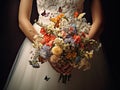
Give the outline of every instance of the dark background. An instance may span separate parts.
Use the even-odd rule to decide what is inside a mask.
[[[16,55],[19,49],[21,44],[25,37],[24,35],[19,28],[18,23],[17,15],[18,15],[19,0],[1,0],[0,3],[0,90],[2,90],[13,63]],[[120,47],[118,43],[119,43],[120,36],[119,34],[120,26],[119,21],[120,23],[120,18],[119,10],[120,6],[118,4],[117,0],[102,0],[102,4],[104,16],[104,30],[101,36],[101,39],[105,53],[107,57],[107,62],[109,66],[110,76],[110,81],[109,90],[120,90],[119,87],[119,83],[120,79],[119,74],[119,62],[120,58],[119,51],[119,47]],[[37,12],[36,7],[34,7],[36,3],[35,4],[35,0],[34,0],[33,9],[34,12],[32,12],[31,22],[33,23],[34,19],[36,19],[38,14],[36,14]],[[85,0],[87,1],[89,0]]]

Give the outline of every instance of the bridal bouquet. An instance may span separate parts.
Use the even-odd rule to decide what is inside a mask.
[[[56,63],[61,67],[69,63],[69,65],[70,65],[74,68],[86,70],[90,68],[90,61],[92,58],[95,52],[95,51],[99,50],[100,44],[100,43],[93,39],[90,39],[86,37],[86,36],[89,32],[91,26],[89,22],[88,24],[86,20],[83,16],[86,14],[84,13],[78,14],[78,12],[75,12],[73,16],[74,17],[67,17],[62,13],[61,13],[55,17],[51,18],[50,19],[50,23],[49,25],[45,25],[41,23],[39,23],[35,22],[39,25],[40,25],[41,29],[39,33],[39,35],[35,35],[34,38],[35,39],[33,45],[33,46],[36,50],[33,60],[30,61],[30,63],[34,68],[38,68],[40,67],[39,62],[43,63],[47,61],[49,61],[52,63]]]

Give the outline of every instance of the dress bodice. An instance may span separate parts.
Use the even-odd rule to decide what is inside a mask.
[[[46,17],[45,18],[53,17],[57,15],[58,15],[58,13],[62,12],[63,13],[68,17],[70,17],[75,11],[80,12],[82,12],[84,0],[37,0],[37,6],[38,12],[40,19],[42,16],[42,18]]]

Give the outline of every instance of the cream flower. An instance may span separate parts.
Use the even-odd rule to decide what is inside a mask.
[[[58,45],[62,45],[64,43],[63,39],[59,38],[56,38],[54,41],[55,44]]]
[[[87,62],[89,61],[84,58],[80,61],[79,65],[79,69],[82,68],[83,68],[83,71],[87,71],[86,70],[90,69],[91,65],[90,66],[90,62]]]
[[[79,13],[78,19],[80,19],[87,13],[81,13],[80,15]]]

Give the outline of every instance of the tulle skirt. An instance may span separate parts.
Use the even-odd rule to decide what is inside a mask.
[[[17,55],[10,73],[4,88],[4,90],[108,90],[105,88],[107,88],[109,80],[108,77],[108,66],[106,62],[106,60],[103,53],[102,48],[101,48],[99,52],[96,53],[93,60],[92,61],[92,65],[91,69],[86,71],[78,70],[74,69],[71,76],[70,81],[69,81],[65,84],[61,82],[58,82],[59,76],[60,74],[53,69],[49,62],[45,62],[44,64],[40,64],[40,68],[33,68],[29,63],[29,61],[31,57],[31,51],[33,52],[35,51],[33,47],[31,42],[26,38],[21,46]],[[33,25],[36,30],[39,30],[40,28],[41,27],[36,24]],[[45,79],[46,76],[48,80]]]

